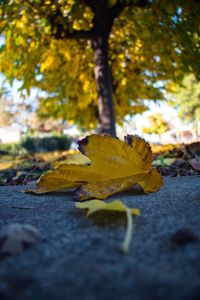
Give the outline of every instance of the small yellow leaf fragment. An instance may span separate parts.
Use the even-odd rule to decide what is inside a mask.
[[[128,253],[132,235],[133,225],[132,215],[136,216],[140,215],[140,210],[135,208],[129,208],[125,206],[121,200],[117,199],[109,203],[107,203],[97,199],[94,199],[89,201],[83,202],[76,202],[75,204],[76,208],[83,209],[88,209],[87,216],[88,216],[95,212],[107,210],[108,211],[125,212],[127,217],[127,226],[125,238],[122,247],[122,249],[124,253]]]
[[[88,211],[87,216],[88,216],[95,212],[103,210],[114,211],[122,212],[126,212],[127,207],[126,207],[120,199],[116,199],[111,202],[105,202],[97,199],[93,199],[88,201],[82,202],[76,202],[75,204],[76,208],[83,209],[88,209]],[[131,214],[136,215],[140,215],[140,210],[135,208],[129,208],[131,212]]]

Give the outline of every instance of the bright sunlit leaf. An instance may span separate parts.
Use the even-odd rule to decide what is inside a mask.
[[[58,166],[56,170],[48,172],[39,180],[35,193],[44,193],[69,188],[75,188],[80,187],[77,192],[77,194],[80,200],[84,200],[92,198],[104,199],[109,196],[116,193],[130,188],[137,184],[140,184],[145,193],[153,192],[159,189],[162,185],[162,177],[152,166],[152,152],[148,143],[143,139],[137,136],[130,136],[125,137],[125,141],[121,141],[115,138],[108,136],[91,135],[86,137],[78,143],[81,154],[79,158],[83,159],[83,154],[91,162],[87,165],[82,163],[86,161],[85,157],[81,164],[76,164],[66,163]]]

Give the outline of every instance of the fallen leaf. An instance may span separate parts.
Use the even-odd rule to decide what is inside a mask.
[[[198,239],[197,235],[196,235],[192,229],[193,228],[187,227],[182,227],[174,233],[171,237],[171,241],[176,244],[181,245],[182,245],[195,241],[199,240]]]
[[[52,171],[49,171],[39,179],[36,190],[28,189],[24,191],[27,193],[34,193],[39,194],[48,193],[50,192],[62,190],[74,187],[80,186],[80,183],[74,181],[70,181],[67,176],[56,170]]]
[[[61,161],[58,161],[53,164],[53,167],[58,167],[63,164],[80,164],[87,165],[91,163],[92,162],[88,159],[89,158],[81,153],[76,153],[78,154],[68,154],[66,159]]]
[[[104,202],[97,199],[91,199],[93,200],[82,202],[76,202],[75,204],[76,208],[84,209],[88,209],[87,216],[88,216],[97,211],[101,210],[105,210],[122,212],[126,211],[127,207],[124,205],[122,201],[118,199],[114,200],[111,202]],[[140,210],[135,208],[129,208],[131,212],[131,214],[136,215],[140,215]]]
[[[18,254],[22,252],[27,248],[34,244],[35,242],[41,238],[41,236],[38,230],[34,227],[32,225],[26,224],[13,223],[3,227],[0,232],[0,253],[8,255],[14,255]]]
[[[75,204],[76,208],[83,209],[88,209],[87,216],[88,216],[98,211],[108,211],[125,212],[127,216],[127,226],[125,238],[122,246],[122,250],[126,253],[128,252],[131,240],[132,234],[133,224],[132,215],[136,216],[140,215],[140,210],[135,208],[129,208],[124,205],[119,199],[117,199],[109,203],[104,202],[97,199],[94,199],[89,201],[83,202],[76,202]]]
[[[197,171],[200,171],[200,161],[199,161],[195,158],[191,159],[190,158],[189,162],[193,169]]]
[[[63,164],[57,167],[57,169],[48,172],[39,179],[36,190],[30,191],[38,194],[43,193],[50,192],[62,189],[73,188],[79,188],[78,194],[79,198],[83,200],[93,198],[104,199],[110,195],[127,189],[139,183],[146,193],[153,192],[159,189],[162,185],[162,177],[152,166],[152,152],[148,143],[143,139],[137,136],[126,136],[125,141],[121,141],[115,138],[108,136],[91,135],[78,142],[81,155],[85,155],[91,163],[90,165],[78,164]]]
[[[158,187],[162,186],[163,180],[162,182],[162,178],[160,174],[156,169],[152,168],[148,174],[145,177],[142,181],[138,181],[139,184],[143,189],[146,193],[148,193],[156,191],[158,188]]]

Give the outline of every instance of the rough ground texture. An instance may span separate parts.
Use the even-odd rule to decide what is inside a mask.
[[[0,258],[0,300],[15,300],[84,299],[92,300],[99,299],[125,299],[144,300],[149,299],[178,300],[200,300],[200,240],[181,246],[172,243],[170,239],[172,234],[183,226],[189,226],[200,237],[200,177],[187,177],[165,178],[165,185],[159,192],[148,195],[135,195],[131,192],[119,195],[128,206],[141,208],[142,215],[135,220],[133,237],[129,254],[125,255],[119,250],[125,234],[124,221],[126,216],[106,213],[97,213],[92,217],[86,218],[83,212],[74,208],[74,203],[70,194],[58,193],[53,195],[37,196],[21,193],[22,187],[17,186],[7,187],[1,187],[0,200],[0,226],[14,222],[28,223],[37,227],[41,232],[45,240],[38,243],[18,256]],[[30,207],[24,210],[23,207]]]

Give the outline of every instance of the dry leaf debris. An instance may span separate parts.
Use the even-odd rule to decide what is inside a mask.
[[[35,242],[41,238],[41,236],[38,230],[33,226],[29,224],[25,224],[13,223],[3,227],[0,232],[0,252],[1,254],[10,255],[14,255],[18,254],[22,252],[27,248],[34,244]]]
[[[196,234],[193,230],[192,228],[188,227],[182,227],[174,233],[173,234],[171,237],[171,241],[176,244],[179,245],[184,245],[188,243],[193,242],[198,240],[198,236]]]
[[[36,189],[30,191],[39,194],[61,190],[71,188],[76,188],[78,200],[84,200],[93,198],[104,199],[113,194],[128,189],[137,184],[139,184],[143,189],[145,193],[157,191],[162,185],[162,178],[158,171],[152,167],[152,163],[153,157],[151,149],[148,143],[143,139],[137,136],[127,135],[124,142],[114,138],[107,136],[94,135],[89,136],[78,142],[81,160],[81,164],[67,163],[61,164],[55,169],[42,176],[38,182]]]

